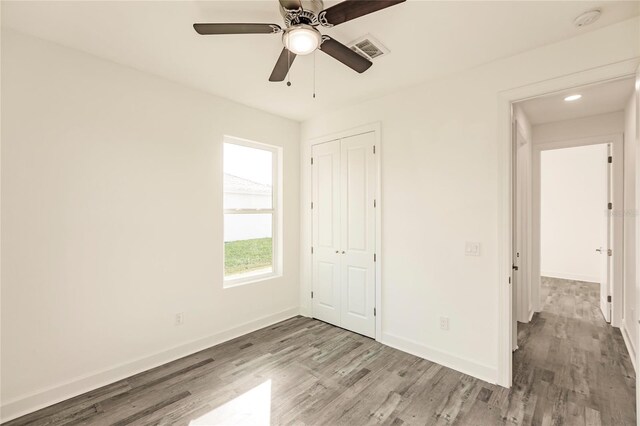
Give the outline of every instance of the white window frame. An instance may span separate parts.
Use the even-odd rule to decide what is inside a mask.
[[[226,214],[272,214],[272,271],[258,274],[252,274],[236,277],[229,277],[225,276],[225,242],[223,236],[222,241],[222,275],[224,288],[230,288],[242,285],[264,281],[282,276],[282,216],[280,212],[282,211],[282,202],[280,194],[282,193],[282,148],[280,147],[248,140],[231,136],[225,135],[223,139],[222,149],[223,153],[222,157],[223,165],[222,169],[223,185],[222,191],[223,195],[223,207],[222,228],[224,236],[224,223]],[[228,144],[227,143],[246,147],[268,151],[272,153],[272,205],[271,209],[224,209],[224,144]]]

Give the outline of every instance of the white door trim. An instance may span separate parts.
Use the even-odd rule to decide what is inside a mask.
[[[510,283],[512,269],[511,258],[512,225],[511,220],[512,197],[511,193],[512,177],[512,103],[576,87],[616,79],[634,76],[640,62],[640,58],[634,58],[559,77],[500,92],[497,97],[498,131],[498,219],[498,262],[497,266],[498,276],[497,296],[498,304],[497,320],[498,328],[498,384],[510,388],[512,381],[512,363],[511,340],[513,311],[512,302],[512,289]]]
[[[301,187],[301,204],[306,220],[301,221],[301,241],[303,245],[301,249],[301,302],[300,315],[311,316],[312,310],[311,292],[312,280],[312,260],[311,256],[312,228],[312,212],[310,208],[310,203],[312,191],[311,146],[366,133],[374,133],[375,142],[376,180],[376,207],[375,211],[376,253],[375,276],[375,301],[376,308],[375,329],[375,339],[379,341],[382,335],[382,317],[384,313],[382,309],[382,265],[384,258],[382,254],[382,186],[381,159],[382,155],[381,130],[381,123],[377,122],[338,132],[305,141],[301,150],[302,178],[304,183]],[[309,247],[304,247],[308,243]]]

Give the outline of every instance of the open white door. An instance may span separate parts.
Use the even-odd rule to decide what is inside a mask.
[[[512,351],[518,350],[517,333],[517,320],[518,292],[518,288],[520,281],[520,274],[518,262],[518,229],[519,225],[518,210],[518,193],[517,189],[519,184],[518,177],[518,157],[517,130],[518,126],[516,120],[513,120],[512,127],[512,181],[511,185],[512,197],[512,207],[511,211],[512,215],[512,244],[511,242],[512,258],[511,291],[511,347]]]
[[[640,134],[640,66],[636,69],[635,88],[635,131],[636,153],[635,164],[636,162],[636,192],[635,205],[636,211],[640,211]],[[636,220],[636,271],[640,271],[640,220]],[[640,281],[638,278],[638,272],[636,272],[635,304],[636,310],[636,319],[638,319],[638,312],[640,312]],[[636,374],[636,407],[640,407],[640,374]],[[640,350],[636,350],[636,366],[640,366]],[[640,327],[637,327],[637,339],[640,343]]]
[[[314,164],[312,168],[312,201],[313,205],[312,214],[313,238],[312,304],[314,317],[335,325],[340,325],[340,301],[341,297],[340,280],[341,271],[340,238],[340,140],[312,146],[312,153]]]
[[[606,179],[606,199],[603,201],[604,211],[601,228],[602,232],[601,240],[602,242],[600,247],[596,249],[600,255],[600,307],[606,322],[611,322],[611,268],[612,238],[613,234],[612,229],[611,206],[612,184],[612,168],[611,164],[608,160],[611,156],[611,146],[607,143],[606,152],[606,156],[603,160],[604,167],[603,178]]]
[[[376,165],[373,151],[375,140],[374,132],[346,138],[341,141],[341,235],[342,273],[341,326],[345,328],[370,337],[375,337],[375,318],[374,314],[375,300],[375,215],[374,204],[376,185]]]

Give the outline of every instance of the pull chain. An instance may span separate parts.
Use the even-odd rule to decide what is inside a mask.
[[[316,57],[317,49],[313,54],[313,97],[315,100],[316,96]]]

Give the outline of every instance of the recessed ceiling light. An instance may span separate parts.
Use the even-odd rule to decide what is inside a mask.
[[[583,96],[579,94],[573,94],[575,95],[570,95],[564,98],[564,101],[571,102],[571,101],[575,101],[581,98]]]

